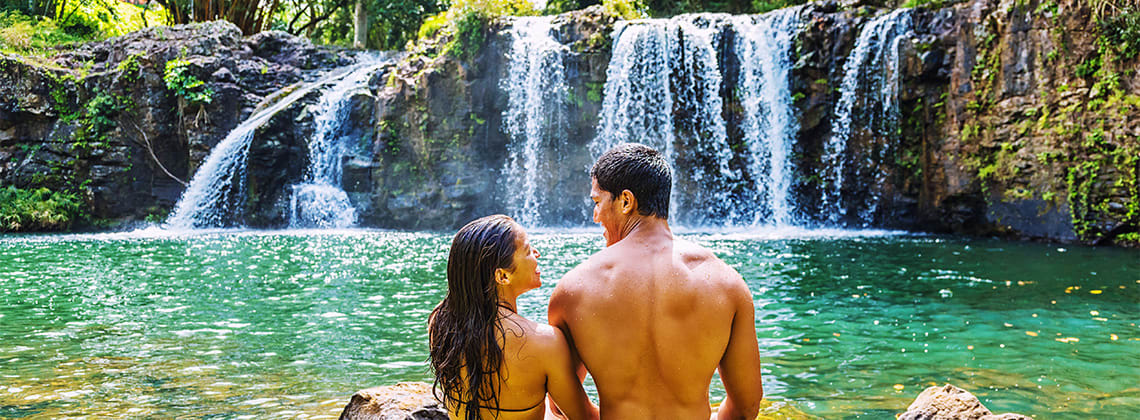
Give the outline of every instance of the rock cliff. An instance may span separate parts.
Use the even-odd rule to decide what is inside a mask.
[[[909,33],[899,45],[898,122],[891,130],[861,129],[853,131],[847,144],[853,162],[844,175],[863,190],[844,193],[874,195],[877,203],[867,211],[870,226],[1087,243],[1140,244],[1140,96],[1133,93],[1139,82],[1137,55],[1113,39],[1114,28],[1085,2],[1070,0],[971,0],[912,12]],[[266,33],[244,38],[228,23],[150,29],[41,60],[6,56],[0,59],[0,179],[5,185],[69,188],[88,192],[93,214],[104,219],[139,219],[167,212],[210,149],[259,104],[290,84],[314,79],[321,71],[352,62],[352,54],[319,48],[281,33]],[[360,146],[345,158],[343,183],[365,226],[413,229],[451,229],[479,215],[505,211],[518,192],[506,190],[502,172],[511,140],[503,121],[508,98],[501,84],[509,68],[511,17],[490,23],[482,46],[468,58],[446,53],[449,34],[421,40],[403,60],[373,76],[370,92],[353,97],[351,132]],[[822,150],[834,126],[845,65],[863,28],[897,2],[821,1],[800,8],[791,84],[798,128],[793,152],[796,174],[793,190],[805,215],[819,213],[824,204],[820,174],[829,163]],[[557,16],[557,41],[566,46],[567,106],[564,141],[553,150],[559,171],[571,172],[557,184],[563,193],[550,206],[565,209],[559,220],[583,219],[578,198],[588,184],[584,170],[592,160],[587,146],[596,135],[616,19],[596,7]],[[313,132],[307,101],[298,102],[260,129],[251,149],[248,196],[238,199],[244,212],[239,223],[263,227],[283,226],[282,191],[303,173],[307,137]],[[187,73],[204,82],[213,93],[210,102],[190,101],[165,86],[165,67],[172,60],[183,60]],[[734,154],[740,142],[732,127],[740,107],[725,90],[725,117]],[[722,70],[731,79],[735,64],[727,63]],[[878,106],[863,97],[855,107]]]
[[[110,221],[161,220],[176,202],[199,163],[220,140],[270,94],[288,86],[316,76],[321,71],[352,62],[349,55],[317,48],[304,40],[279,32],[267,32],[244,38],[238,28],[222,20],[203,24],[152,28],[105,41],[84,45],[48,58],[0,55],[0,184],[23,188],[40,187],[81,192],[86,196],[93,217]],[[164,80],[169,62],[184,66],[181,83],[203,82],[209,100],[189,101],[170,90]],[[272,150],[282,158],[305,155],[295,151],[304,149],[303,134],[289,136],[289,142],[282,143],[282,134],[293,134],[291,125],[254,146]],[[288,159],[273,159],[265,170],[284,174]]]

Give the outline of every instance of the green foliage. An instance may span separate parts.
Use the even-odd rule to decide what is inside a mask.
[[[1077,77],[1085,78],[1094,75],[1101,67],[1101,58],[1099,55],[1076,65],[1074,72]]]
[[[441,30],[445,30],[449,23],[447,13],[440,13],[427,18],[420,27],[417,33],[419,39],[435,37]]]
[[[27,16],[17,11],[0,12],[0,50],[24,55],[43,54],[53,46],[87,40],[84,37],[73,35],[56,25],[55,21],[49,18]]]
[[[85,118],[87,121],[87,128],[92,134],[101,135],[114,128],[116,125],[113,119],[116,114],[123,109],[115,98],[105,93],[101,92],[86,104],[85,109]]]
[[[53,192],[46,188],[31,190],[20,189],[12,186],[5,188],[0,188],[0,231],[21,231],[60,230],[69,228],[76,220],[83,216],[83,201],[77,196],[69,193]]]
[[[138,52],[130,55],[116,66],[116,70],[119,71],[124,79],[131,82],[137,81],[141,71],[141,65],[138,60],[145,54],[141,52]]]
[[[503,16],[515,16],[534,15],[538,12],[528,0],[454,0],[448,10],[426,19],[417,32],[423,38],[435,37],[444,34],[450,36],[450,41],[444,48],[445,52],[460,59],[471,60],[481,51],[489,31],[490,21]]]
[[[935,9],[940,8],[950,2],[946,0],[907,0],[901,7],[907,8],[926,7],[931,9]]]
[[[460,12],[458,17],[454,22],[454,32],[455,36],[448,51],[458,58],[469,60],[473,59],[481,49],[486,39],[488,28],[488,24],[491,16],[485,14],[480,10],[470,9]]]
[[[107,37],[118,36],[163,21],[165,14],[161,8],[145,8],[114,0],[73,0],[69,2],[59,2],[43,0],[17,1],[5,0],[0,3],[0,50],[26,55],[47,54],[54,46],[103,39]]]
[[[641,0],[603,0],[602,5],[607,14],[620,17],[623,19],[630,20],[644,18],[648,16],[646,5]]]
[[[174,94],[190,103],[206,104],[211,102],[214,93],[213,90],[202,81],[193,75],[189,73],[189,62],[181,59],[169,60],[165,65],[164,75],[163,79],[168,89],[174,92]]]
[[[1140,7],[1125,9],[1121,12],[1112,16],[1103,17],[1099,22],[1102,36],[1106,43],[1113,45],[1124,58],[1130,60],[1140,54]]]
[[[587,100],[597,103],[601,103],[603,98],[604,87],[604,83],[598,82],[587,82],[586,84],[588,89],[586,96]]]

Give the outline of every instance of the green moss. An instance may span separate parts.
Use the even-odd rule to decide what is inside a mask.
[[[587,90],[586,98],[590,101],[596,103],[601,103],[603,97],[604,83],[600,82],[586,82]]]

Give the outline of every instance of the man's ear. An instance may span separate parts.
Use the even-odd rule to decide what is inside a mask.
[[[630,215],[636,213],[638,205],[636,198],[630,190],[626,189],[621,192],[618,204],[622,214]]]

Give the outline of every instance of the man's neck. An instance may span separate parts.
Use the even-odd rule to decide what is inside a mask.
[[[637,215],[627,221],[622,228],[621,237],[617,242],[633,237],[636,240],[641,241],[664,237],[672,238],[672,234],[667,219],[651,216],[645,216]]]

